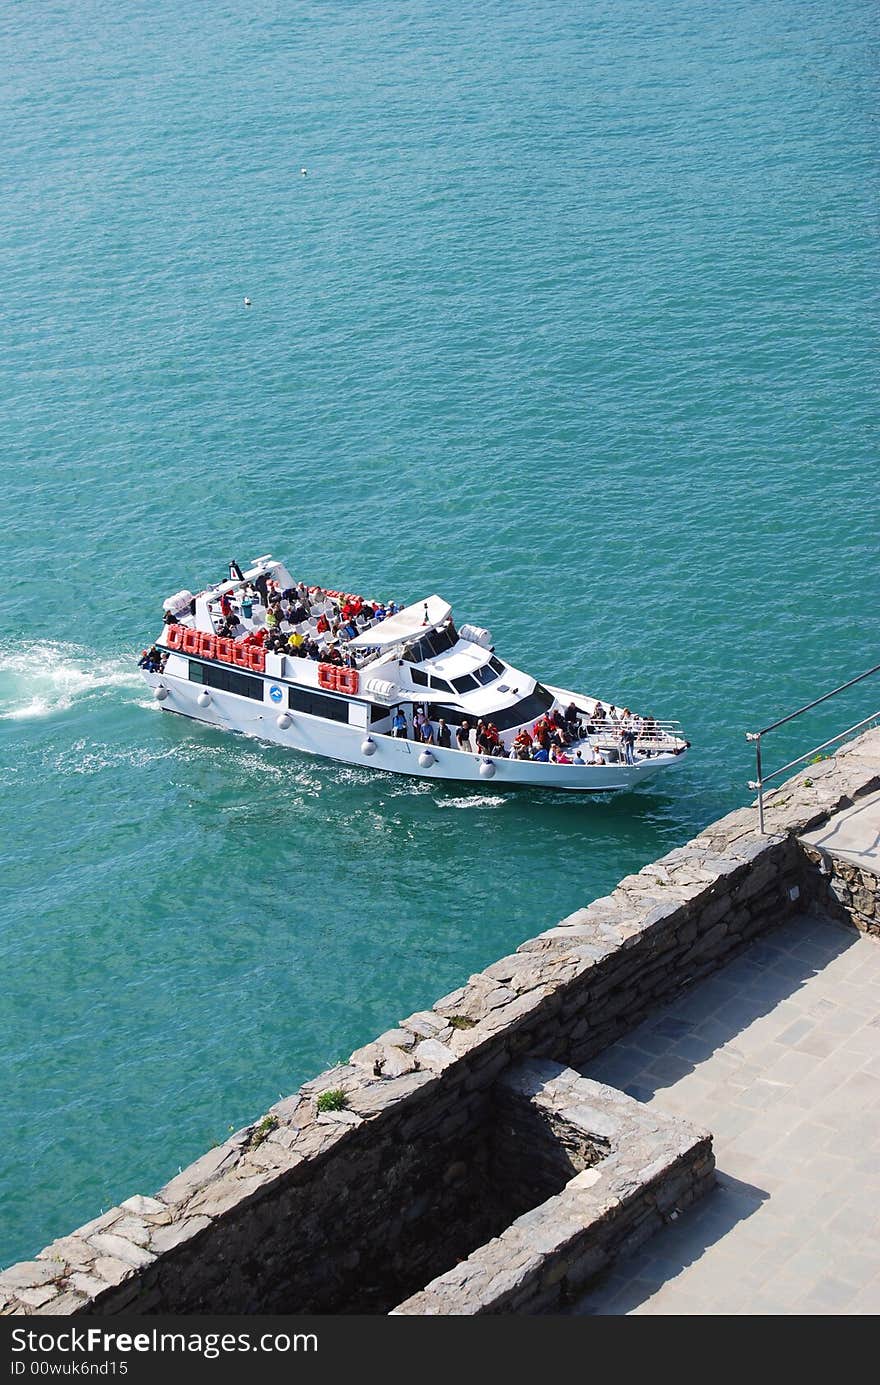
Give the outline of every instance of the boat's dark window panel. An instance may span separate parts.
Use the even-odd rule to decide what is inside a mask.
[[[494,671],[494,672],[500,676],[505,670],[505,666],[497,657],[493,656],[489,661],[489,665]]]
[[[457,693],[462,694],[477,688],[479,685],[475,677],[471,674],[466,674],[456,679],[452,680],[452,686]]]
[[[526,697],[511,706],[484,714],[484,719],[493,723],[500,732],[519,725],[531,723],[550,708],[554,700],[553,695],[542,685],[536,684],[534,691]],[[477,718],[457,707],[434,704],[431,709],[433,721],[442,716],[452,725],[458,725],[466,717],[473,726]]]
[[[341,699],[326,695],[315,690],[296,687],[289,687],[289,705],[290,709],[335,720],[339,722],[348,723],[349,718],[348,709],[349,704]]]
[[[430,647],[434,656],[440,655],[453,647],[458,641],[458,635],[451,621],[428,636],[426,642]]]
[[[251,698],[259,701],[263,701],[263,680],[226,667],[203,664],[195,661],[189,661],[189,680],[220,690]]]
[[[542,684],[537,683],[532,693],[512,706],[490,714],[486,719],[492,721],[500,732],[518,725],[533,722],[553,705],[554,697]]]
[[[378,723],[389,719],[391,714],[390,709],[375,706],[371,706],[370,711],[370,723],[372,727]]]
[[[417,640],[408,644],[403,656],[407,661],[418,663],[440,655],[453,647],[458,641],[458,635],[453,624],[450,619],[441,629],[433,631]]]
[[[414,668],[410,670],[410,675],[413,682],[416,686],[427,687],[428,685],[428,675],[418,669]]]
[[[432,689],[450,694],[452,694],[454,690],[450,683],[445,680],[434,675],[430,677],[430,685]]]
[[[497,680],[498,674],[491,666],[491,662],[474,670],[474,676],[480,684],[484,685]]]

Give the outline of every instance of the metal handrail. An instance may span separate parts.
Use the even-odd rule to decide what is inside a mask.
[[[758,831],[764,835],[764,810],[763,793],[764,785],[831,745],[843,740],[876,721],[880,720],[880,710],[773,771],[765,774],[762,768],[762,737],[823,703],[845,690],[880,672],[880,663],[871,669],[849,680],[843,684],[756,732],[745,732],[746,740],[755,743],[756,759],[756,778],[747,786],[758,793]]]

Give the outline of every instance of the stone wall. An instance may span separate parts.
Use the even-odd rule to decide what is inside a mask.
[[[829,917],[850,924],[863,933],[880,936],[880,877],[865,866],[854,863],[815,846],[802,843],[802,849],[807,860],[815,869],[817,883],[814,895],[814,906]]]
[[[767,836],[757,837],[754,809],[738,810],[618,885],[612,894],[579,910],[356,1053],[347,1064],[322,1075],[186,1169],[153,1197],[136,1196],[0,1276],[0,1311],[8,1313],[207,1313],[386,1311],[480,1245],[511,1205],[490,1197],[493,1085],[506,1067],[530,1054],[577,1067],[640,1021],[651,1008],[724,963],[753,938],[814,898],[817,875],[795,837],[880,784],[880,733],[869,733],[833,759],[811,768],[809,779],[794,778],[766,801]],[[345,1091],[345,1110],[321,1111],[318,1094],[334,1087]]]
[[[517,1218],[504,1232],[396,1308],[395,1314],[427,1315],[553,1312],[575,1299],[619,1255],[628,1253],[709,1190],[715,1178],[710,1135],[641,1105],[620,1092],[546,1060],[528,1060],[509,1069],[497,1082],[498,1142],[506,1158],[505,1176],[521,1177],[525,1170],[538,1170],[538,1183],[552,1184],[565,1169],[565,1185],[532,1210]]]

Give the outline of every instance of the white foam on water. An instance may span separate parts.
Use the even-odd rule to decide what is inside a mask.
[[[140,768],[161,760],[179,758],[177,746],[160,750],[148,750],[137,746],[121,748],[81,739],[71,744],[63,753],[54,757],[51,762],[53,770],[63,775],[71,774],[90,775],[121,766]]]
[[[467,809],[503,806],[506,800],[504,795],[475,795],[449,798],[437,799],[436,804],[437,808],[454,808]]]
[[[119,687],[137,687],[139,680],[135,661],[129,654],[110,658],[98,657],[82,646],[55,641],[42,641],[23,644],[6,641],[0,644],[0,720],[24,720],[45,717],[68,709],[77,701]]]

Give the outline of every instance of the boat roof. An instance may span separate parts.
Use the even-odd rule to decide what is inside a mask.
[[[451,605],[435,594],[408,606],[347,642],[349,648],[383,648],[420,635],[441,625],[451,614]]]

